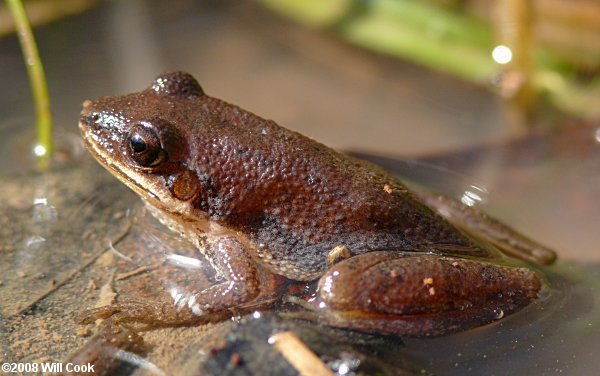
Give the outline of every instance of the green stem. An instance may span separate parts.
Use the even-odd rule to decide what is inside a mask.
[[[43,169],[47,168],[52,150],[52,118],[47,85],[45,75],[36,44],[25,10],[20,0],[6,0],[8,6],[14,18],[17,32],[23,53],[27,69],[36,110],[37,144],[33,152],[38,156],[39,165]]]

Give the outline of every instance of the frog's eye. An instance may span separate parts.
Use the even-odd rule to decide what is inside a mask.
[[[128,153],[132,160],[137,163],[142,167],[155,167],[166,159],[166,153],[162,146],[161,141],[155,130],[147,123],[143,122],[133,126],[127,137],[126,146],[128,149]]]

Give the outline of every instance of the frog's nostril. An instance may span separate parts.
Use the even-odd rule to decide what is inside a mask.
[[[100,118],[99,114],[95,113],[85,113],[87,114],[82,114],[80,117],[80,122],[88,126],[92,126],[97,123]]]
[[[85,125],[89,125],[90,121],[90,116],[88,115],[81,115],[79,121],[80,119],[80,124]]]

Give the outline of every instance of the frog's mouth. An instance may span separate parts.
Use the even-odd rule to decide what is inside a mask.
[[[168,227],[184,233],[182,226],[191,226],[192,230],[204,233],[209,239],[225,236],[233,236],[245,245],[245,248],[254,254],[258,253],[249,239],[241,233],[211,220],[207,213],[193,208],[189,202],[177,200],[172,195],[170,191],[165,185],[162,176],[145,174],[136,170],[128,165],[117,141],[105,136],[100,129],[94,129],[93,125],[87,123],[84,116],[78,125],[84,144],[94,158],[109,172],[136,193],[152,207],[150,212],[162,222],[166,218]],[[109,145],[107,148],[102,145]]]
[[[151,211],[153,215],[162,220],[170,216],[169,227],[176,228],[181,231],[174,223],[194,224],[194,228],[211,236],[234,236],[244,243],[248,249],[254,249],[248,239],[236,232],[228,229],[211,220],[205,212],[193,209],[189,203],[172,198],[170,191],[165,187],[161,177],[157,175],[150,176],[135,170],[127,165],[125,161],[119,160],[120,154],[118,146],[113,146],[115,152],[111,153],[101,146],[106,138],[93,133],[89,125],[84,122],[79,122],[79,127],[85,146],[99,163],[114,176],[135,192],[151,206],[157,210]],[[113,144],[115,142],[105,141]]]
[[[85,145],[95,159],[107,170],[127,186],[151,204],[162,210],[169,212],[173,214],[182,215],[182,213],[173,212],[165,202],[164,194],[160,196],[152,192],[162,191],[165,187],[160,187],[157,181],[149,178],[143,174],[136,171],[128,167],[123,161],[117,160],[121,155],[118,151],[118,147],[113,148],[116,150],[113,155],[100,146],[99,136],[90,131],[90,126],[84,122],[79,121],[79,128]],[[166,198],[169,201],[175,201],[171,199]],[[174,206],[181,206],[181,204]]]

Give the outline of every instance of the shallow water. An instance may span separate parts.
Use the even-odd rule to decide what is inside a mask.
[[[595,355],[599,348],[600,322],[598,309],[600,265],[585,268],[572,265],[560,265],[552,269],[557,269],[560,274],[547,276],[551,287],[547,297],[512,316],[486,327],[455,335],[431,340],[405,340],[407,349],[416,358],[428,365],[428,370],[436,374],[488,374],[492,375],[515,374],[550,374],[557,373],[574,375],[591,374],[597,369],[598,361]]]
[[[195,374],[201,368],[208,374],[235,374],[275,372],[295,374],[287,361],[267,343],[274,331],[291,330],[338,373],[435,374],[593,374],[599,365],[598,288],[600,281],[600,219],[598,207],[600,154],[596,125],[576,124],[561,132],[547,132],[509,143],[502,110],[493,96],[483,90],[402,62],[386,59],[342,46],[325,36],[307,32],[263,12],[250,3],[221,2],[208,5],[185,1],[167,9],[158,2],[107,3],[91,11],[43,28],[40,35],[58,121],[61,162],[49,175],[31,174],[31,120],[25,75],[15,41],[0,39],[0,48],[4,53],[0,112],[16,120],[2,119],[0,130],[0,235],[0,290],[5,294],[0,306],[0,361],[62,361],[88,341],[90,335],[73,321],[78,313],[103,301],[131,296],[143,299],[172,298],[220,279],[194,248],[146,215],[138,198],[93,162],[81,147],[75,127],[82,99],[141,90],[160,70],[182,68],[198,76],[207,91],[339,148],[369,150],[364,156],[422,187],[434,188],[465,201],[473,200],[488,212],[559,251],[559,264],[544,270],[551,287],[545,297],[523,311],[486,327],[438,339],[385,338],[338,330],[289,317],[300,309],[290,304],[268,313],[240,315],[224,322],[192,328],[162,329],[142,333],[149,348],[144,356],[158,368],[136,361],[146,375],[161,369],[168,373]],[[426,155],[420,159],[383,158],[377,155]],[[129,374],[133,368],[123,368],[120,374]],[[236,364],[236,354],[245,361]]]

